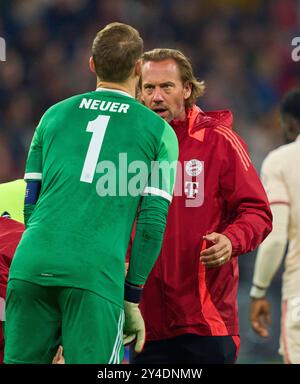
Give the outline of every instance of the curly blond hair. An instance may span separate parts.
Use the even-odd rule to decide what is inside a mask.
[[[204,94],[205,89],[205,85],[204,81],[198,81],[194,75],[193,72],[192,66],[189,60],[181,51],[173,49],[161,48],[157,48],[150,51],[145,52],[142,56],[142,60],[143,64],[147,62],[152,61],[158,62],[169,59],[173,59],[177,64],[180,72],[181,80],[183,84],[190,83],[192,89],[191,94],[189,98],[185,100],[185,107],[188,108],[195,104],[197,99]]]

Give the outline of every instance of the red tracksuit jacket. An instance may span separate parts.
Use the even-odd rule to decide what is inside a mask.
[[[8,218],[0,217],[0,295],[1,305],[3,304],[3,300],[6,296],[6,292],[9,270],[14,253],[17,246],[20,240],[24,230],[24,225],[18,222]],[[2,325],[0,320],[0,365],[3,361],[3,353],[4,343],[2,331]],[[1,314],[4,308],[0,308]]]
[[[244,142],[231,130],[232,122],[232,115],[230,111],[203,112],[195,105],[189,112],[185,122],[173,122],[172,125],[177,135],[179,143],[179,161],[186,164],[182,168],[182,176],[178,171],[177,176],[176,195],[180,191],[182,196],[174,196],[168,213],[166,229],[161,253],[145,285],[142,300],[140,305],[145,321],[147,333],[147,340],[154,340],[168,338],[187,333],[194,333],[200,335],[235,335],[239,334],[238,319],[237,294],[239,273],[237,256],[253,250],[259,245],[272,229],[272,217],[267,197],[257,174],[249,158]],[[199,261],[200,250],[206,246],[201,239],[204,235],[213,232],[223,233],[231,240],[233,248],[233,256],[229,262],[219,267],[207,269]]]

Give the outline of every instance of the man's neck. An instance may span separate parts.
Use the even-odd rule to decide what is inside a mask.
[[[121,83],[107,82],[98,80],[97,83],[97,88],[104,88],[118,90],[128,93],[130,95],[135,98],[136,94],[136,90],[135,83],[134,81],[129,81],[125,83]]]
[[[187,114],[185,109],[183,109],[180,114],[177,115],[176,118],[172,119],[172,121],[175,125],[179,125],[184,126],[182,125],[186,124],[187,120]]]
[[[182,122],[186,121],[187,116],[185,110],[184,110],[177,116],[176,120]]]

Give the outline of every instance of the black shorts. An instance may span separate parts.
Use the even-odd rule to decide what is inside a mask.
[[[184,364],[188,363],[195,364],[235,364],[239,350],[240,340],[239,336],[201,336],[193,334],[185,334],[169,339],[145,342],[146,343],[142,352],[138,354],[134,353],[133,348],[130,348],[130,363],[137,364]]]

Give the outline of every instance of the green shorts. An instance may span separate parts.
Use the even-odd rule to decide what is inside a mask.
[[[6,302],[5,345],[4,361],[8,364],[28,363],[37,364],[47,364],[51,363],[59,345],[63,346],[63,352],[66,364],[95,364],[120,363],[124,354],[123,341],[123,334],[124,314],[123,309],[98,295],[90,291],[74,288],[41,286],[20,280],[14,279],[9,281],[8,285]]]

